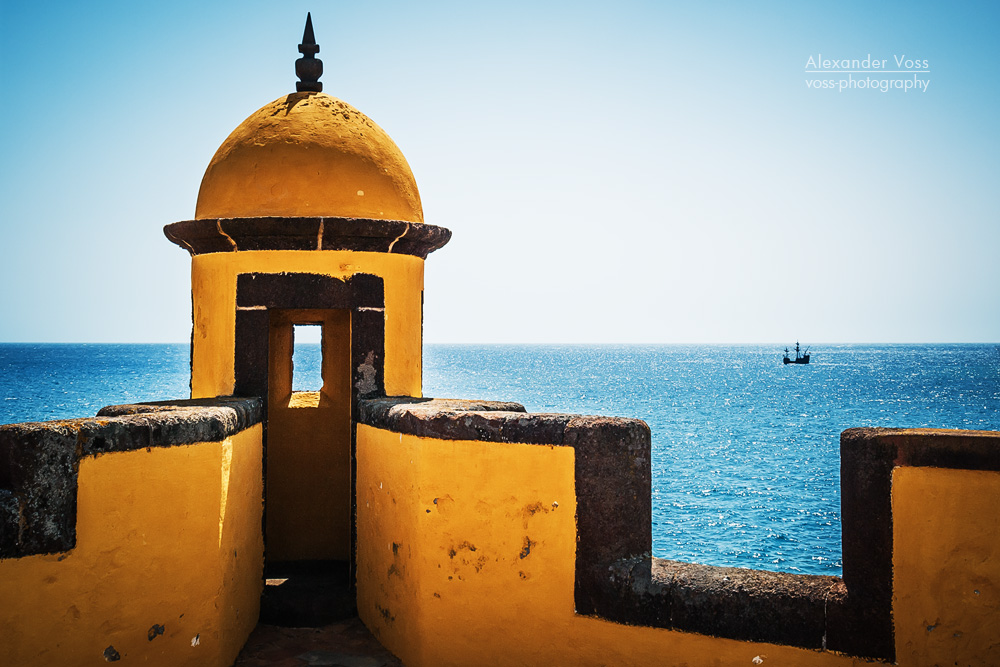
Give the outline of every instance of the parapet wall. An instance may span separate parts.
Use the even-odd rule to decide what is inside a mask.
[[[0,665],[50,665],[95,664],[123,660],[155,665],[230,665],[258,619],[264,547],[261,536],[261,405],[259,399],[212,399],[104,408],[97,418],[0,426],[0,601]]]
[[[518,405],[403,398],[361,401],[357,436],[358,606],[364,620],[383,643],[410,665],[524,664],[627,665],[772,664],[819,665],[865,664],[873,659],[901,664],[1000,664],[992,628],[1000,627],[1000,547],[996,540],[1000,498],[1000,435],[989,433],[877,430],[848,430],[842,439],[844,577],[804,576],[673,562],[650,558],[649,433],[642,421],[525,413]]]
[[[859,665],[876,661],[906,665],[1000,665],[1000,539],[1000,433],[855,428],[841,436],[844,578],[794,575],[666,561],[651,557],[650,432],[641,420],[526,413],[519,404],[410,398],[360,399],[356,419],[357,606],[367,626],[408,665],[730,665],[734,664]],[[13,601],[0,607],[0,665],[81,664],[129,659],[155,665],[230,665],[258,619],[262,567],[262,431],[259,399],[207,399],[107,408],[95,419],[0,426],[0,600]]]

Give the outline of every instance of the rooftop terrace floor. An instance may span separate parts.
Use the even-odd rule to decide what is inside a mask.
[[[265,568],[265,587],[262,599],[260,620],[235,662],[233,667],[300,667],[304,666],[377,667],[402,667],[402,663],[379,643],[358,617],[348,563],[335,561],[305,561],[307,562],[268,564]]]
[[[359,618],[353,617],[316,628],[295,628],[261,624],[256,627],[236,661],[233,667],[293,667],[316,666],[367,667],[402,667],[403,663],[381,646],[364,625]]]

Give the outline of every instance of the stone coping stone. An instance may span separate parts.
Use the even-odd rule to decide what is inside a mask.
[[[641,437],[649,438],[649,427],[641,420],[627,418],[546,413],[528,413],[522,404],[506,402],[431,398],[392,397],[359,400],[357,422],[395,432],[437,439],[553,445],[573,445],[599,432],[605,437],[612,436],[616,432],[626,439],[636,433]]]
[[[630,624],[673,629],[745,641],[764,642],[818,649],[824,648],[827,629],[826,609],[828,605],[841,603],[847,594],[843,579],[835,576],[793,574],[732,567],[721,567],[653,558],[639,558],[619,561],[611,566],[608,582],[621,596],[614,620]]]
[[[0,426],[0,558],[67,551],[75,545],[77,479],[80,458],[112,452],[220,441],[260,422],[262,417],[262,401],[257,398],[221,398],[169,401],[105,407],[93,418],[20,423]]]
[[[196,399],[107,406],[97,413],[98,418],[109,417],[120,421],[108,421],[107,424],[120,424],[120,429],[115,431],[123,436],[116,439],[114,451],[151,446],[167,446],[197,442],[211,442],[223,440],[262,421],[263,400],[257,398],[223,398]],[[96,443],[89,443],[89,449],[84,449],[84,455],[97,452]],[[145,444],[147,432],[150,444]]]
[[[842,433],[841,442],[842,448],[861,448],[885,450],[894,466],[915,467],[932,467],[969,470],[1000,471],[1000,433],[989,431],[919,428],[851,428]]]
[[[164,234],[172,242],[196,255],[208,253],[265,250],[288,250],[311,251],[336,250],[406,254],[425,259],[429,253],[444,246],[451,239],[451,230],[430,224],[395,220],[335,217],[295,217],[263,216],[261,217],[186,220],[164,226]]]

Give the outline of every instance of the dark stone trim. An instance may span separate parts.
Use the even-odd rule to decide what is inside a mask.
[[[0,558],[6,557],[15,552],[20,539],[20,535],[23,530],[21,503],[17,494],[10,490],[0,488]]]
[[[601,417],[577,417],[568,425],[566,444],[575,447],[575,479],[577,502],[577,532],[575,602],[577,613],[602,617],[621,622],[620,591],[609,576],[609,569],[616,563],[638,559],[648,562],[652,552],[651,433],[645,422]]]
[[[76,509],[78,462],[81,454],[77,444],[78,431],[85,425],[93,426],[93,420],[71,420],[51,422],[7,425],[0,427],[0,468],[3,487],[14,496],[14,501],[6,497],[5,520],[18,522],[0,528],[4,541],[0,543],[0,558],[19,557],[28,555],[66,551],[75,545]]]
[[[360,399],[384,395],[384,358],[385,340],[384,313],[380,310],[356,310],[352,315],[351,330],[352,334],[351,349],[352,371],[352,415],[356,412],[354,408]]]
[[[75,547],[77,477],[80,458],[106,453],[222,440],[261,422],[262,404],[259,399],[217,398],[213,399],[176,401],[106,407],[94,418],[15,424],[0,426],[0,558],[65,551]]]
[[[267,410],[269,355],[269,330],[270,316],[267,310],[245,310],[236,312],[235,323],[235,335],[236,349],[234,357],[234,393],[239,396],[259,396],[262,400],[264,413],[265,431]]]
[[[844,436],[854,441],[882,442],[886,446],[895,448],[895,466],[932,467],[969,470],[1000,471],[1000,432],[929,429],[855,428],[844,431]]]
[[[894,629],[892,619],[892,535],[891,475],[896,455],[895,447],[877,438],[857,437],[863,434],[857,430],[848,430],[841,435],[841,511],[843,578],[849,594],[829,609],[828,648],[850,654],[894,660]]]
[[[846,589],[840,577],[789,574],[739,568],[719,567],[659,559],[638,558],[616,562],[609,571],[609,593],[617,592],[614,620],[630,624],[674,629],[746,641],[765,642],[819,649],[823,648],[827,606],[846,597]]]
[[[355,274],[345,279],[320,274],[302,273],[245,273],[237,276],[236,308],[293,309],[335,309],[382,308],[384,304],[384,290],[382,278],[368,274]]]
[[[248,273],[237,276],[234,374],[236,395],[267,397],[268,391],[269,330],[270,310],[344,309],[352,311],[351,338],[353,404],[360,398],[384,395],[384,350],[385,346],[384,305],[384,283],[382,278],[368,274],[355,274],[344,280],[325,275],[302,273]]]
[[[169,240],[195,255],[208,253],[262,250],[341,250],[406,254],[424,258],[431,252],[445,245],[451,238],[451,231],[442,227],[421,223],[391,220],[333,217],[256,217],[248,218],[199,219],[177,222],[164,226],[164,234]]]

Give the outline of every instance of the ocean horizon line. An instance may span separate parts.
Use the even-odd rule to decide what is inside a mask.
[[[428,346],[570,346],[589,347],[612,346],[642,346],[646,347],[661,346],[782,346],[791,345],[786,341],[724,341],[702,342],[637,342],[631,341],[613,342],[579,342],[575,341],[561,342],[557,341],[535,342],[528,341],[518,342],[476,341],[448,342],[424,341],[423,345]],[[811,347],[819,346],[860,345],[894,346],[933,345],[949,346],[956,345],[1000,345],[1000,340],[984,341],[961,341],[950,340],[946,341],[811,341],[805,344]],[[0,341],[0,345],[118,345],[152,345],[191,346],[189,341]],[[801,343],[804,339],[796,339]]]

